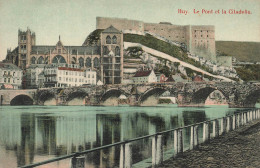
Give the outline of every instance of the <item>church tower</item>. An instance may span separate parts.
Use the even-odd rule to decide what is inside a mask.
[[[110,26],[110,27],[104,30],[101,34],[101,79],[104,84],[121,84],[123,79],[123,33],[112,26]]]
[[[27,28],[27,31],[21,31],[19,28],[18,33],[18,65],[21,69],[25,69],[29,64],[30,60],[30,53],[33,45],[34,46],[36,43],[36,37],[34,32],[31,32],[29,28]]]

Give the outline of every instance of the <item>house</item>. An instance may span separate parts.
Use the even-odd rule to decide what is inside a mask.
[[[133,82],[138,84],[139,83],[148,83],[157,82],[157,78],[153,70],[140,70],[142,71],[137,71],[133,77]]]
[[[157,82],[162,83],[160,82],[164,82],[168,79],[167,78],[164,74],[156,73],[157,81]]]
[[[3,89],[17,89],[21,88],[22,82],[22,76],[23,78],[22,70],[15,65],[10,63],[0,63],[0,87]]]

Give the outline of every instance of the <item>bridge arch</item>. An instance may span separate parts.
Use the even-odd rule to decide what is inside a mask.
[[[33,100],[31,96],[23,94],[21,94],[16,96],[10,101],[10,105],[14,106],[15,105],[33,105]]]
[[[244,102],[244,107],[255,107],[255,106],[257,102],[260,98],[260,87],[259,89],[251,91],[246,97],[243,102]]]
[[[169,91],[169,89],[161,87],[153,87],[155,88],[151,88],[146,91],[140,96],[138,101],[139,105],[154,105],[158,104],[158,100],[159,98],[164,92]],[[151,100],[151,99],[148,101],[151,103],[147,104],[145,103],[147,100],[153,96],[156,99]]]
[[[128,94],[126,92],[120,89],[114,88],[107,90],[101,97],[100,102],[101,104],[105,102],[109,99],[112,98],[117,99],[121,96],[119,95],[123,95],[121,94],[125,95],[127,98]]]
[[[200,105],[205,105],[205,102],[207,98],[208,98],[211,93],[217,90],[221,93],[222,93],[226,100],[230,99],[229,98],[228,95],[227,95],[220,89],[214,87],[208,86],[207,87],[201,88],[195,91],[194,92],[192,95],[190,103],[192,104],[190,105],[202,106]]]
[[[49,100],[55,99],[55,94],[52,90],[46,89],[47,90],[42,90],[38,91],[37,95],[38,99],[38,104],[43,105],[44,105],[46,101],[51,101]]]
[[[72,91],[67,94],[65,99],[68,106],[69,105],[85,105],[85,97],[88,96],[89,96],[87,92],[82,89],[79,89]]]

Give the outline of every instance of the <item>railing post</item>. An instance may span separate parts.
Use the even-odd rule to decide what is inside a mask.
[[[230,128],[230,117],[227,117],[226,122],[226,126],[227,124],[226,128],[226,132],[229,132]]]
[[[199,144],[199,140],[198,131],[198,125],[195,125],[194,128],[194,148],[197,148]]]
[[[85,168],[85,157],[83,156],[79,157],[75,156],[71,159],[71,168]]]
[[[194,147],[194,126],[191,126],[190,129],[190,149],[191,151]]]
[[[177,143],[178,147],[178,154],[182,154],[183,152],[183,131],[181,127],[179,130],[178,128],[178,145]]]
[[[208,122],[204,122],[203,125],[203,142],[205,142],[209,140],[210,139],[210,135],[209,124]]]
[[[163,160],[163,156],[162,135],[155,135],[152,140],[152,167],[156,167],[157,165],[161,164]]]
[[[222,135],[223,133],[223,129],[224,123],[223,122],[223,118],[221,118],[220,121],[220,130],[219,135]]]
[[[127,143],[126,145],[125,143],[125,168],[131,168],[132,166],[132,156],[131,147],[131,143]]]
[[[235,130],[236,128],[236,116],[237,115],[233,114],[232,119],[232,130]]]
[[[178,152],[178,130],[176,130],[178,129],[174,130],[174,156],[177,156]]]
[[[162,163],[163,159],[163,146],[162,139],[162,135],[158,135],[157,138],[157,146],[156,150],[157,148],[156,155],[156,164],[158,165]]]
[[[120,168],[131,168],[132,166],[132,156],[131,147],[131,143],[125,143],[121,145],[120,150]]]
[[[120,149],[120,168],[124,168],[125,166],[125,144],[121,144]]]

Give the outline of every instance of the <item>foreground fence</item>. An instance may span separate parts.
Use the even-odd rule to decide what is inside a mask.
[[[151,151],[151,161],[149,166],[155,167],[163,162],[164,156],[167,152],[163,152],[165,148],[164,137],[169,134],[172,134],[170,141],[173,141],[173,146],[167,149],[170,153],[170,157],[175,157],[182,154],[186,150],[191,150],[198,147],[202,143],[208,142],[212,139],[230,131],[238,128],[256,119],[260,119],[260,110],[258,109],[239,113],[224,117],[206,121],[178,128],[160,132],[154,134],[136,138],[125,141],[112,144],[92,149],[79,152],[64,156],[59,157],[41,162],[25,166],[22,166],[22,168],[29,168],[38,166],[66,159],[71,158],[71,168],[78,168],[85,167],[85,161],[86,157],[84,155],[98,151],[114,147],[120,148],[119,163],[118,167],[122,168],[139,167],[138,163],[133,163],[133,159],[134,152],[132,148],[133,143],[135,143],[140,140],[146,140],[149,142],[152,148]],[[184,131],[190,135],[185,137]],[[188,141],[186,145],[183,144]],[[152,140],[150,141],[148,139]],[[183,140],[186,139],[186,141]]]

